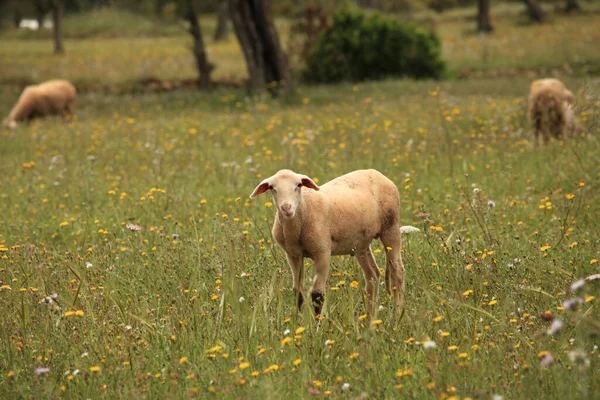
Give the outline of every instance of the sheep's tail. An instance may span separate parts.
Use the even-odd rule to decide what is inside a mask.
[[[413,226],[408,225],[406,226],[400,226],[400,232],[403,234],[410,234],[418,232],[421,230]]]

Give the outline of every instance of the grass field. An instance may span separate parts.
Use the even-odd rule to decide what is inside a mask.
[[[286,99],[250,98],[242,90],[222,89],[202,94],[187,90],[156,94],[118,95],[86,91],[80,97],[75,118],[66,123],[58,118],[39,120],[11,131],[0,128],[0,390],[2,398],[309,398],[318,396],[340,398],[491,399],[495,394],[507,399],[595,399],[600,391],[599,314],[600,280],[591,280],[572,291],[571,283],[600,272],[600,79],[576,74],[564,80],[577,97],[576,113],[585,131],[578,137],[536,148],[532,143],[525,114],[530,75],[431,82],[393,81],[299,88],[297,95]],[[248,199],[255,185],[281,168],[291,168],[323,182],[357,168],[376,168],[395,182],[401,192],[401,223],[419,227],[421,232],[404,237],[402,252],[407,276],[406,309],[399,316],[382,289],[377,315],[367,319],[362,272],[353,257],[333,257],[323,319],[317,323],[307,307],[297,313],[286,256],[269,235],[274,216],[270,195]],[[12,89],[20,82],[41,79],[61,71],[79,83],[105,80],[121,86],[147,71],[164,78],[194,76],[184,44],[176,35],[153,39],[91,39],[67,41],[68,55],[59,61],[45,53],[48,43],[20,37],[0,42],[0,81]],[[587,40],[597,40],[593,16],[579,16],[545,27],[515,27],[487,40],[494,43],[494,63],[505,72],[518,65],[549,68],[582,59],[594,68],[598,61]],[[454,71],[479,65],[477,44],[456,39],[454,51],[445,37],[445,50]],[[216,74],[244,74],[232,42],[223,44],[222,51],[232,56]],[[0,110],[4,116],[19,95],[13,90],[0,95]],[[507,45],[520,34],[524,50],[511,59]],[[447,29],[458,38],[469,27],[457,20]],[[375,258],[384,267],[385,249],[374,241]],[[564,300],[581,299],[574,309],[564,309]],[[315,272],[308,259],[307,276]]]
[[[578,114],[590,136],[535,149],[527,136],[522,90],[529,81],[516,78],[442,83],[390,82],[331,88],[303,88],[300,97],[287,103],[248,99],[226,92],[199,97],[193,91],[131,97],[83,96],[77,118],[65,125],[57,118],[2,132],[0,179],[1,322],[0,345],[2,351],[0,384],[6,397],[170,397],[215,395],[258,398],[304,397],[320,393],[340,397],[488,398],[495,393],[510,398],[593,398],[598,391],[597,286],[590,282],[578,292],[586,301],[579,312],[560,310],[573,281],[598,272],[600,155],[598,139],[598,80],[567,81],[578,93]],[[392,311],[390,301],[382,294],[375,326],[366,321],[361,272],[353,259],[344,256],[333,261],[324,320],[317,325],[307,309],[297,315],[283,252],[272,241],[269,231],[274,215],[267,196],[251,201],[247,197],[259,180],[283,167],[291,167],[323,182],[353,169],[375,167],[394,180],[402,193],[402,223],[419,226],[423,231],[404,240],[403,255],[407,270],[407,308],[401,321]],[[545,335],[551,324],[539,317],[547,310],[565,323],[555,336]],[[568,359],[577,349],[592,365],[580,369]],[[541,352],[549,352],[556,362],[546,369],[539,364]],[[424,350],[423,341],[436,341],[437,349]],[[383,254],[378,243],[375,257],[383,266]],[[129,223],[141,225],[140,232],[127,229]],[[2,109],[11,105],[2,97]],[[56,295],[51,305],[44,298]]]

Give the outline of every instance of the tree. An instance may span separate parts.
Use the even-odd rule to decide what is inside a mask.
[[[579,0],[566,0],[565,12],[568,13],[572,12],[573,11],[577,11],[581,9],[580,5],[578,1]]]
[[[19,28],[20,26],[21,21],[23,18],[20,9],[16,9],[13,15],[13,21],[15,28]]]
[[[62,22],[64,11],[64,5],[63,0],[51,0],[50,5],[52,13],[53,21],[54,50],[55,54],[64,54],[65,52],[63,41]]]
[[[438,13],[442,14],[445,10],[447,5],[446,3],[446,0],[432,0],[430,3],[430,7]]]
[[[33,3],[36,15],[36,18],[38,22],[39,29],[42,29],[43,26],[43,22],[44,18],[48,11],[48,2],[43,0],[33,0]]]
[[[155,13],[156,15],[159,19],[163,17],[163,8],[167,3],[167,1],[165,0],[155,0],[155,4],[154,2],[155,8]]]
[[[227,1],[225,0],[219,5],[219,9],[217,25],[214,35],[214,41],[216,42],[221,41],[226,39],[228,35],[228,18],[229,20],[228,12],[228,8]]]
[[[478,0],[478,14],[477,18],[478,30],[480,32],[489,32],[493,31],[493,27],[490,20],[490,0]]]
[[[196,10],[193,0],[185,0],[184,4],[185,8],[185,17],[188,21],[190,25],[189,32],[193,38],[193,52],[197,68],[199,74],[198,81],[199,87],[202,89],[209,89],[210,85],[210,76],[211,68],[206,53],[204,43]]]
[[[282,92],[290,92],[292,88],[291,73],[286,58],[282,49],[277,31],[274,25],[271,13],[270,0],[228,0],[229,10],[234,29],[242,49],[248,70],[250,90],[254,92],[262,92],[268,89],[273,95]]]
[[[545,15],[540,5],[534,0],[523,0],[527,7],[529,15],[531,20],[535,22],[540,23],[544,22],[545,18]]]

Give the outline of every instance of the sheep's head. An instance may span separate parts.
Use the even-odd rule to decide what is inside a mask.
[[[277,211],[285,218],[292,219],[295,215],[298,208],[302,202],[302,187],[306,187],[315,190],[319,190],[318,185],[311,179],[305,175],[298,174],[290,170],[281,170],[273,176],[262,181],[254,190],[250,197],[253,198],[269,190],[271,190]]]
[[[570,90],[566,89],[565,90],[565,94],[564,92],[565,100],[568,104],[570,104],[574,103],[575,99],[574,95],[573,94]]]

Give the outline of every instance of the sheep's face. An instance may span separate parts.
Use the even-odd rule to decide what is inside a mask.
[[[570,90],[565,89],[565,101],[569,104],[575,103],[574,102],[575,98],[573,94]]]
[[[305,175],[297,174],[289,170],[281,170],[273,176],[262,181],[255,189],[250,197],[253,198],[269,190],[271,190],[276,208],[278,213],[287,219],[293,219],[298,209],[302,203],[302,187],[304,186],[315,190],[319,190],[318,185],[311,179]]]

